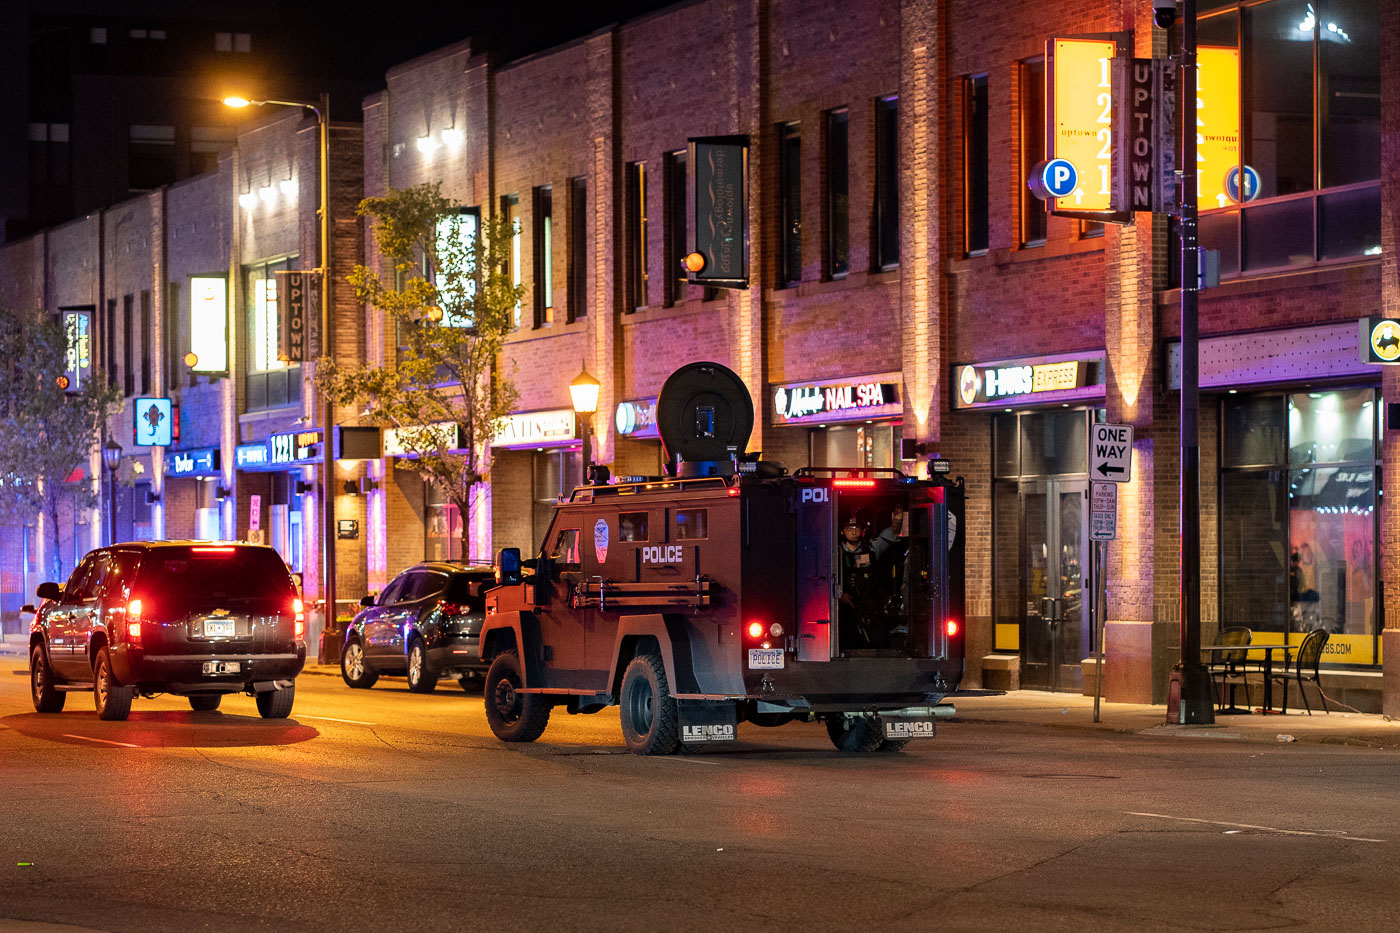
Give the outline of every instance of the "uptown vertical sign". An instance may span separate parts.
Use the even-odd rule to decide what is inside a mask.
[[[748,186],[748,136],[731,136],[690,138],[688,150],[690,200],[693,210],[689,230],[689,250],[704,257],[703,268],[688,271],[690,282],[714,287],[748,288],[747,190]]]
[[[313,282],[320,278],[316,273],[303,271],[277,271],[278,283],[278,295],[282,297],[279,313],[278,358],[284,362],[295,363],[307,360],[307,327],[310,316],[308,312],[308,300]]]

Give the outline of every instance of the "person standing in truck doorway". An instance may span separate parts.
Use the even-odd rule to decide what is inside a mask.
[[[878,610],[875,555],[853,513],[842,527],[839,551],[841,560],[841,585],[839,599],[840,640],[843,648],[876,647],[871,623]]]

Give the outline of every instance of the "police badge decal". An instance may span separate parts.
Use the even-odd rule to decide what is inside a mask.
[[[593,536],[595,548],[595,555],[598,563],[603,564],[606,560],[609,544],[609,527],[605,519],[600,518],[596,523],[593,530]]]

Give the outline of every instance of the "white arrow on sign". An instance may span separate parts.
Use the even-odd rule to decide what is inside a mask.
[[[1089,444],[1089,471],[1091,479],[1115,482],[1128,482],[1131,477],[1131,461],[1133,438],[1133,426],[1125,425],[1096,423],[1091,425]]]

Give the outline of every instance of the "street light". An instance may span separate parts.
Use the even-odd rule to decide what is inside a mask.
[[[329,359],[333,354],[333,340],[331,324],[331,251],[329,231],[329,94],[323,93],[316,102],[270,99],[250,99],[234,96],[226,97],[222,103],[233,108],[270,105],[309,109],[316,115],[319,131],[319,173],[320,273],[322,286],[320,315],[321,357]],[[322,548],[324,620],[326,630],[335,631],[337,623],[335,605],[336,594],[335,523],[334,505],[335,497],[333,462],[333,406],[328,395],[323,398],[322,507]]]
[[[108,474],[109,508],[109,544],[115,544],[117,540],[117,530],[116,511],[117,507],[116,476],[121,460],[123,452],[122,446],[115,441],[108,439],[102,450],[103,462]]]
[[[589,472],[591,465],[591,430],[592,416],[596,412],[601,385],[597,379],[592,376],[585,369],[570,383],[570,392],[574,411],[580,416],[582,435],[582,471],[585,482],[589,481]]]

